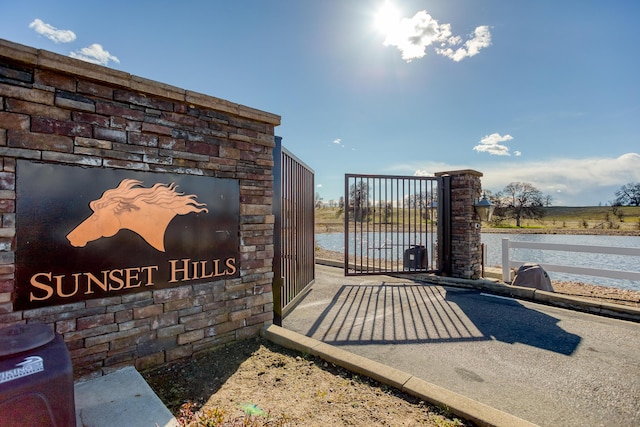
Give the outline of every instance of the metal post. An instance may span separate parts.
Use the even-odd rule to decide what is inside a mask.
[[[273,174],[274,178],[273,185],[273,194],[272,211],[274,215],[274,255],[272,268],[274,276],[272,286],[274,309],[274,324],[278,326],[282,326],[282,287],[284,282],[282,274],[282,242],[281,238],[282,232],[282,138],[275,135],[275,146],[273,150],[273,159],[274,163]]]
[[[451,238],[451,176],[442,176],[438,188],[439,193],[437,211],[438,209],[438,269],[442,275],[450,275],[452,271]]]
[[[511,282],[510,271],[509,250],[509,238],[502,238],[502,276],[504,282]]]

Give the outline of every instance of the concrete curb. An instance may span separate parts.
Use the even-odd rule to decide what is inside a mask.
[[[496,279],[479,279],[475,280],[438,276],[431,274],[388,274],[386,275],[446,286],[459,287],[475,289],[480,291],[513,298],[531,301],[547,305],[568,309],[614,318],[636,322],[640,323],[640,308],[605,302],[599,302],[579,297],[538,290],[533,288],[522,287],[509,285]],[[320,259],[316,259],[316,264],[334,267],[343,268],[344,264],[336,261]]]
[[[275,325],[271,325],[261,330],[261,335],[268,340],[284,347],[296,350],[300,352],[313,355],[358,374],[364,375],[384,384],[388,385],[433,404],[446,407],[452,413],[462,418],[473,422],[480,426],[509,427],[529,427],[537,425],[433,384],[427,382],[412,375],[322,342]]]
[[[502,282],[484,279],[472,280],[435,276],[416,275],[413,279],[429,283],[457,287],[473,288],[485,292],[508,297],[530,301],[552,306],[584,312],[628,321],[640,322],[640,308],[605,302],[600,302],[574,296],[539,290],[532,288],[508,285]]]

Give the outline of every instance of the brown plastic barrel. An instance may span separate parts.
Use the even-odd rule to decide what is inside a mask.
[[[73,371],[69,353],[61,335],[55,333],[49,324],[19,324],[0,329],[0,426],[14,427],[21,426],[59,427],[76,426],[73,378]]]

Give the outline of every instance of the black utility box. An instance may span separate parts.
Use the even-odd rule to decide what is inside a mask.
[[[73,373],[70,355],[61,335],[55,333],[51,326],[43,324],[19,324],[0,329],[0,426],[5,427],[24,426],[57,427],[76,426]]]
[[[404,251],[403,266],[405,270],[423,270],[427,268],[427,251],[425,247],[420,245],[414,245]]]

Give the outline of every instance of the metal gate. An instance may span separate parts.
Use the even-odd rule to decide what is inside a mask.
[[[449,177],[430,177],[346,174],[345,179],[345,220],[344,265],[345,275],[381,274],[386,273],[421,273],[430,272],[445,273],[449,270],[450,244],[447,238],[449,223]]]
[[[274,324],[280,325],[282,319],[315,280],[314,223],[314,171],[282,146],[281,137],[275,137],[276,144],[273,152],[274,164],[274,181],[273,210],[275,218],[274,229],[273,293],[274,297]]]

